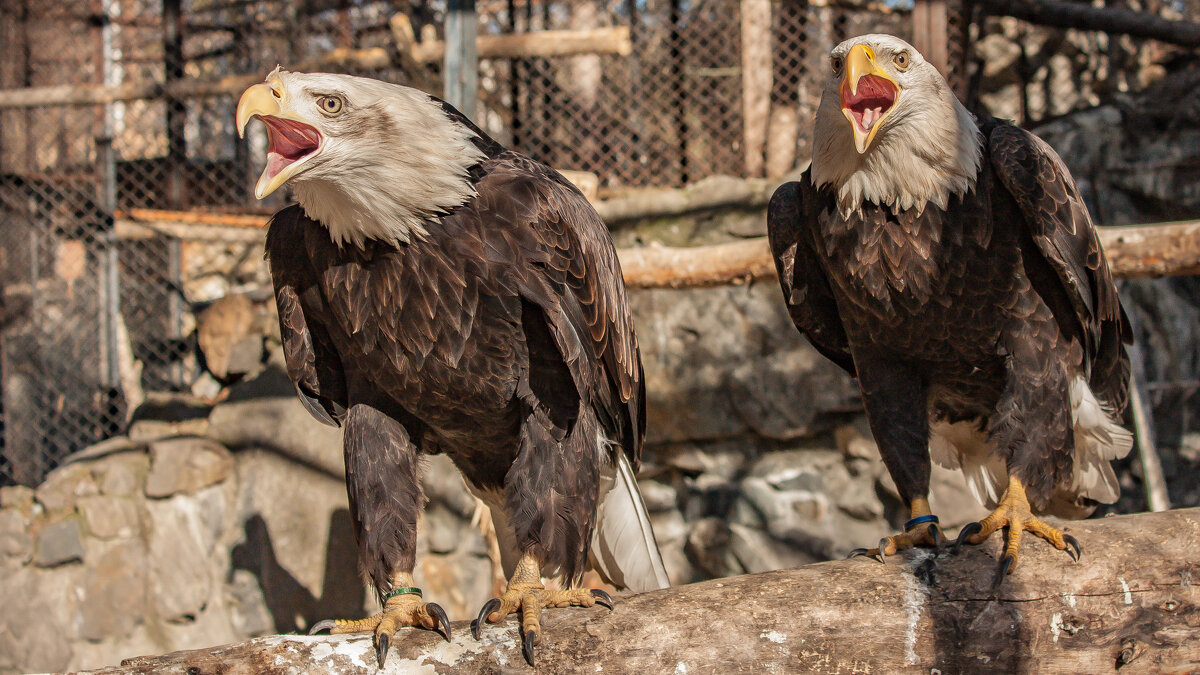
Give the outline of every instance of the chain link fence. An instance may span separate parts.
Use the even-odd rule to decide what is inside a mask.
[[[266,136],[253,124],[247,142],[237,139],[232,115],[241,90],[279,64],[296,69],[340,71],[442,92],[440,42],[445,0],[397,2],[329,0],[0,0],[0,448],[0,483],[34,484],[69,453],[120,431],[145,392],[188,390],[201,371],[194,346],[195,311],[233,289],[267,283],[261,260],[261,222],[290,198],[284,190],[259,203],[251,193],[265,156]],[[827,50],[849,36],[874,31],[911,37],[910,5],[900,2],[761,0],[476,0],[481,50],[477,121],[497,139],[557,168],[592,172],[603,196],[649,186],[680,186],[717,174],[778,177],[807,162],[810,126],[827,72]],[[1054,95],[1039,100],[1030,92],[1055,77],[1050,66],[1022,70],[1013,81],[1002,81],[977,47],[997,33],[1016,43],[1035,30],[990,19],[977,24],[956,0],[949,0],[950,70],[956,84],[974,78],[975,93],[1001,107],[1011,98],[1022,101],[1017,119],[1039,119],[1065,105],[1086,106],[1094,88],[1067,104]],[[1071,48],[1068,66],[1076,82],[1114,82],[1155,59],[1143,43],[1115,40],[1100,49]],[[563,31],[567,42],[586,39],[591,48],[546,52],[547,31]],[[485,39],[526,36],[521,48],[483,49]],[[1041,45],[1065,50],[1047,31]],[[1054,53],[1037,57],[1052,65]]]

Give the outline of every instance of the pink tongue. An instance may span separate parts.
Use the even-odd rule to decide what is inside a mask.
[[[269,177],[273,177],[295,161],[273,151],[269,151],[267,157],[267,163],[266,172]]]

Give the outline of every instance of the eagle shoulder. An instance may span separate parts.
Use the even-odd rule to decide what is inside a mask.
[[[1057,306],[1056,317],[1068,335],[1079,335],[1085,352],[1085,369],[1090,372],[1093,389],[1118,411],[1124,409],[1128,396],[1129,360],[1123,345],[1131,343],[1132,332],[1117,293],[1111,272],[1086,206],[1061,158],[1047,143],[1035,135],[1008,123],[993,119],[984,121],[983,130],[988,140],[988,154],[997,179],[1015,201],[1022,217],[1021,222],[1042,260],[1055,273],[1050,284],[1031,274],[1037,292]]]
[[[317,296],[318,280],[309,260],[305,242],[307,229],[320,226],[306,217],[300,205],[292,205],[276,213],[268,224],[265,252],[272,276],[287,371],[305,408],[319,421],[332,426],[339,426],[348,406],[345,379],[338,352],[325,328],[307,316],[301,298],[307,295],[310,299]]]
[[[644,379],[638,346],[619,261],[605,225],[583,194],[558,173],[517,153],[508,152],[485,164],[486,172],[476,185],[477,197],[463,217],[476,217],[489,224],[487,236],[503,238],[506,247],[520,256],[508,268],[525,303],[539,308],[549,336],[571,376],[581,400],[593,405],[608,434],[621,443],[635,469],[638,463],[645,425]],[[553,391],[555,387],[548,381],[557,367],[544,364],[546,371],[531,369],[532,388]],[[526,323],[525,330],[529,348],[534,350],[539,329]]]
[[[804,334],[818,351],[851,374],[855,375],[855,367],[836,301],[816,252],[812,229],[816,224],[823,199],[812,182],[811,170],[805,172],[801,179],[783,184],[774,193],[767,208],[768,236],[786,306],[797,329]]]

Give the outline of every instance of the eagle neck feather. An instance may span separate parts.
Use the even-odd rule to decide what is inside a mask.
[[[411,94],[391,92],[392,99],[380,103],[373,116],[379,123],[361,131],[362,152],[345,155],[324,165],[320,177],[299,176],[293,182],[294,194],[307,215],[327,227],[331,238],[339,247],[349,244],[361,248],[371,238],[396,246],[428,237],[428,228],[434,219],[457,209],[476,195],[472,173],[488,155],[481,147],[480,131],[448,116],[438,100],[411,89]]]

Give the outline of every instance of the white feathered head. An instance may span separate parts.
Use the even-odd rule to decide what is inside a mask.
[[[944,208],[951,194],[962,194],[973,187],[981,156],[980,133],[972,115],[959,102],[940,73],[908,43],[891,35],[870,34],[846,40],[831,51],[828,76],[815,122],[811,177],[818,186],[830,185],[837,194],[840,209],[847,214],[867,201],[899,209],[922,208],[928,201]]]
[[[370,237],[395,244],[423,235],[427,218],[459,206],[475,194],[467,173],[484,155],[474,142],[478,134],[450,115],[443,103],[416,89],[361,77],[321,73],[295,73],[276,68],[264,81],[245,90],[237,106],[236,123],[240,136],[251,118],[257,117],[266,124],[269,144],[266,166],[254,190],[260,200],[288,182],[308,215],[326,225],[334,242],[361,245]]]

